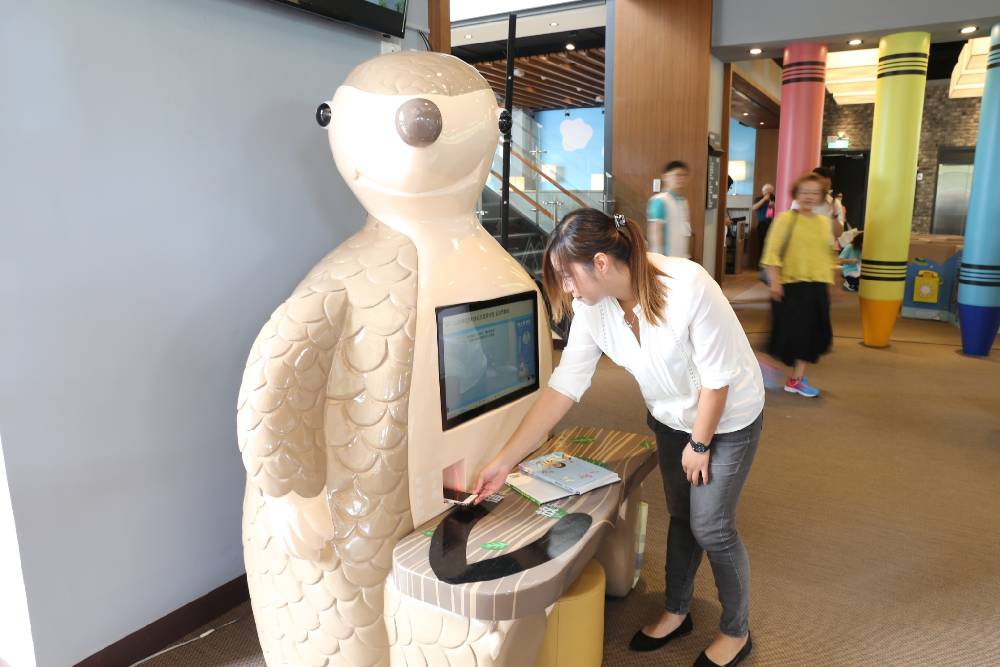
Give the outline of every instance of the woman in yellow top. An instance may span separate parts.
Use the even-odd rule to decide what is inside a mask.
[[[830,232],[830,219],[815,213],[814,209],[823,203],[826,189],[825,179],[811,172],[803,176],[794,183],[791,194],[798,204],[798,210],[783,212],[774,220],[766,240],[761,264],[768,270],[772,302],[772,325],[769,353],[794,369],[784,386],[785,391],[815,398],[821,392],[809,384],[805,376],[806,364],[817,362],[820,356],[829,351],[832,341],[829,288],[833,284],[835,264]]]

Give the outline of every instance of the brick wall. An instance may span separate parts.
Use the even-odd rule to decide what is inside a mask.
[[[927,232],[930,228],[936,186],[938,147],[970,147],[975,145],[978,129],[980,98],[949,99],[947,79],[927,81],[917,171],[924,176],[917,183],[912,224],[912,230],[916,232]],[[836,135],[839,130],[845,132],[850,141],[850,149],[870,149],[874,104],[838,106],[829,93],[825,101],[823,138]]]

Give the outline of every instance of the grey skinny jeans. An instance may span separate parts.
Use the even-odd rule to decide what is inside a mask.
[[[691,434],[671,429],[648,414],[647,423],[655,433],[661,474],[670,517],[666,559],[666,611],[682,615],[688,614],[696,574],[704,551],[708,553],[722,608],[720,629],[723,634],[740,638],[748,635],[750,568],[747,552],[737,532],[735,522],[737,504],[757,449],[763,423],[763,412],[752,424],[736,432],[715,435],[710,446],[709,484],[694,486],[687,480],[681,466],[682,454]]]

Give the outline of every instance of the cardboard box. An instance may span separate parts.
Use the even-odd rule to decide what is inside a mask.
[[[964,246],[964,237],[959,235],[912,234],[910,244],[908,257],[911,262],[916,258],[928,259],[938,263],[942,264],[962,250]]]

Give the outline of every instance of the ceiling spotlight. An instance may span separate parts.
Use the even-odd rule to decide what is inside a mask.
[[[567,42],[565,46],[565,50],[572,51],[576,49],[576,48],[575,44],[571,42]]]
[[[744,112],[741,114],[745,117],[751,115],[747,112]]]
[[[762,120],[760,123],[759,121],[759,125],[763,126],[765,124]]]
[[[759,55],[763,52],[761,48],[754,47],[756,48],[751,48],[749,52],[750,52],[751,55]]]
[[[553,21],[552,23],[551,21],[549,25],[552,27],[556,27],[559,25],[558,22]]]
[[[851,46],[858,46],[862,44],[863,40],[855,38],[856,39],[852,39],[847,43]]]
[[[466,39],[472,39],[473,37],[473,35],[471,34],[465,34],[464,37]]]
[[[970,34],[977,31],[977,26],[973,25],[969,25],[961,28],[960,31],[961,34]]]

